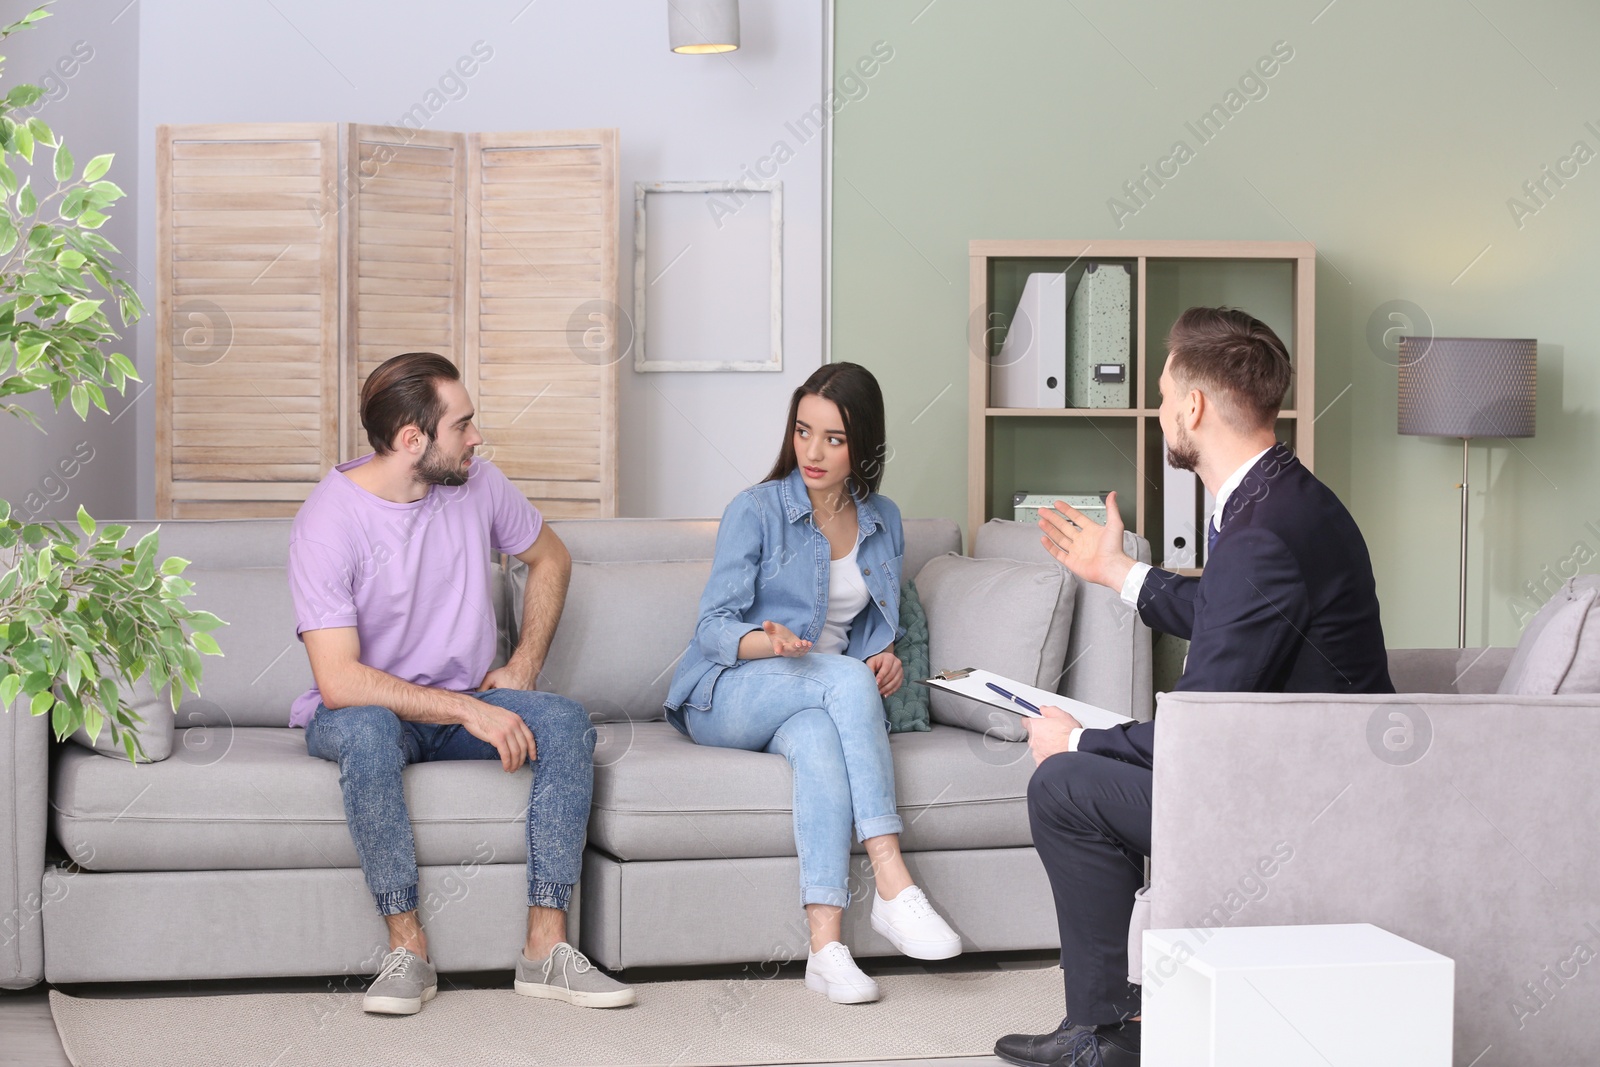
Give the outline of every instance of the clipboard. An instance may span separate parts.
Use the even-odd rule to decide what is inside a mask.
[[[918,684],[952,693],[1024,717],[1037,717],[1035,714],[989,689],[987,684],[992,683],[1037,706],[1055,705],[1072,715],[1084,728],[1095,729],[1107,728],[1134,721],[1131,717],[1125,716],[978,668],[939,671],[930,679],[916,680]]]

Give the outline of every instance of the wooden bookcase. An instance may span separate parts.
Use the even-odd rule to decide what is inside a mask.
[[[969,399],[968,537],[990,518],[1011,518],[1011,493],[1021,490],[1040,493],[1116,491],[1125,526],[1150,540],[1158,567],[1162,558],[1161,499],[1163,441],[1158,416],[1158,381],[1165,358],[1164,338],[1180,312],[1195,305],[1229,305],[1250,313],[1277,331],[1288,349],[1295,373],[1278,425],[1278,438],[1292,445],[1308,469],[1314,464],[1314,362],[1315,246],[1305,242],[1069,240],[975,240],[970,242]],[[1071,292],[1088,262],[1127,264],[1134,278],[1130,408],[991,408],[989,372],[1029,273],[1064,273]]]

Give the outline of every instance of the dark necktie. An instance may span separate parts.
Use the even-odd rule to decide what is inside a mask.
[[[1214,549],[1220,534],[1220,532],[1214,522],[1207,521],[1208,535],[1208,557]]]

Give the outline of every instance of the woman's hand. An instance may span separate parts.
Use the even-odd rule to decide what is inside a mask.
[[[769,620],[763,623],[762,629],[770,640],[773,655],[794,658],[804,657],[810,650],[813,642],[800,639],[785,626]]]
[[[903,683],[904,677],[903,663],[891,649],[865,659],[866,664],[873,669],[877,682],[880,696],[887,698],[897,691]]]

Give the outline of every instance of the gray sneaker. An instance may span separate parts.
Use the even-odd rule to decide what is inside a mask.
[[[515,992],[522,995],[563,1001],[581,1007],[608,1008],[635,1004],[635,993],[632,988],[609,977],[596,968],[586,956],[565,942],[557,943],[549,958],[539,961],[530,961],[520,951],[514,986]]]
[[[434,998],[437,993],[437,973],[432,963],[403,948],[398,948],[387,954],[381,969],[364,996],[363,1010],[370,1013],[408,1015],[420,1012],[423,1003]]]

